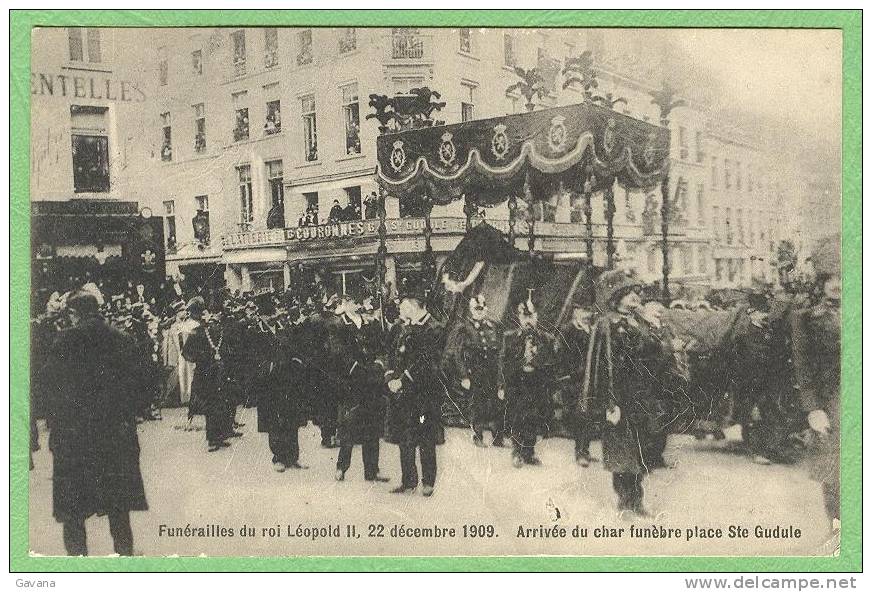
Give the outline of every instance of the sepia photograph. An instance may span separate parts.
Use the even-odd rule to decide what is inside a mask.
[[[579,27],[287,26],[145,27],[37,26],[30,30],[29,111],[30,285],[29,474],[12,476],[27,482],[28,556],[257,557],[571,556],[576,557],[838,557],[841,548],[842,270],[842,231],[843,30],[835,28],[587,28]]]

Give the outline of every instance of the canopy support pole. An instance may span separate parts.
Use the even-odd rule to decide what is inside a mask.
[[[423,232],[425,243],[425,247],[423,255],[423,270],[428,287],[432,288],[435,282],[436,268],[436,264],[431,242],[432,232],[431,216],[433,205],[432,199],[426,195],[423,197],[424,205],[424,227]]]
[[[669,197],[669,175],[668,170],[661,182],[661,192],[662,196],[661,209],[661,230],[662,238],[661,242],[662,258],[662,298],[667,304],[670,300],[669,279],[670,266],[669,259],[668,231],[670,210]]]
[[[516,236],[516,223],[517,197],[511,194],[508,199],[507,206],[509,211],[508,228],[508,242],[514,249]]]
[[[531,263],[533,261],[535,250],[535,211],[534,198],[530,187],[529,178],[529,171],[526,176],[524,189],[527,202],[528,218],[528,252]],[[541,205],[544,209],[544,204]]]
[[[606,243],[607,269],[614,269],[615,248],[614,237],[614,215],[616,210],[614,198],[614,179],[609,183],[606,187],[604,192],[605,206],[605,217],[607,224],[607,241]]]
[[[379,225],[378,229],[379,245],[375,257],[378,284],[377,289],[377,294],[383,311],[386,298],[390,296],[389,294],[384,294],[387,250],[386,243],[387,230],[386,225],[386,194],[383,187],[379,186],[378,193],[378,209]]]
[[[585,232],[586,254],[589,265],[593,265],[594,255],[593,225],[592,222],[592,194],[589,181],[586,181],[583,194],[584,200]]]

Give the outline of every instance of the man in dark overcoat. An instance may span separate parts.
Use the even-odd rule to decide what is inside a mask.
[[[190,317],[202,321],[185,343],[182,354],[188,360],[196,364],[192,385],[191,408],[194,413],[206,415],[206,438],[209,453],[230,445],[228,439],[242,434],[234,430],[234,419],[237,396],[233,373],[239,366],[235,357],[238,352],[238,337],[230,321],[222,321],[220,314],[204,314],[205,305],[202,298],[196,297],[188,303]]]
[[[580,412],[585,413],[593,403],[591,397],[597,399],[606,411],[603,432],[603,467],[612,473],[613,487],[618,496],[618,508],[645,516],[642,483],[644,476],[654,468],[649,462],[654,442],[663,432],[659,423],[664,366],[671,359],[671,352],[663,352],[663,343],[639,313],[641,307],[640,284],[622,269],[604,272],[597,281],[596,305],[600,313],[592,335],[593,345],[589,350],[585,370],[585,385],[579,402]]]
[[[579,466],[588,467],[593,460],[590,453],[590,444],[598,430],[599,417],[595,408],[588,409],[585,413],[580,413],[578,407],[578,399],[583,387],[585,372],[585,365],[593,327],[593,312],[581,300],[573,303],[571,319],[561,328],[557,343],[559,363],[558,373],[560,378],[562,400],[565,413],[565,422],[574,440],[575,461]]]
[[[518,304],[516,309],[518,329],[505,333],[499,367],[500,385],[498,396],[506,401],[506,427],[511,434],[513,446],[512,463],[517,468],[527,465],[538,465],[542,462],[535,454],[535,446],[539,433],[543,431],[547,420],[551,415],[551,403],[549,390],[554,381],[556,344],[554,336],[538,327],[538,314],[532,301],[529,299]]]
[[[825,507],[834,532],[840,531],[840,422],[841,418],[840,397],[841,361],[841,276],[839,241],[834,237],[823,241],[818,245],[811,258],[821,296],[815,305],[795,312],[792,321],[793,356],[798,388],[798,396],[801,409],[807,413],[807,421],[814,433],[814,440],[810,448],[809,461],[811,478],[821,483]]]
[[[332,375],[332,381],[339,395],[337,437],[340,445],[335,476],[341,482],[350,466],[354,444],[361,444],[365,480],[385,482],[389,479],[379,475],[379,458],[380,438],[383,434],[385,401],[384,388],[384,362],[379,359],[378,342],[381,329],[378,323],[372,322],[361,313],[363,293],[345,294],[328,327],[331,356],[329,371]]]
[[[503,447],[504,417],[503,403],[497,398],[499,361],[502,336],[495,323],[487,317],[488,309],[484,295],[479,294],[469,300],[469,315],[462,320],[458,343],[459,354],[456,358],[456,373],[460,379],[461,387],[470,393],[470,422],[473,432],[473,443],[479,447],[484,447],[483,434],[485,426],[490,426],[493,436],[493,446]]]
[[[300,381],[303,367],[301,358],[303,346],[300,339],[300,318],[298,309],[291,308],[282,322],[271,324],[264,334],[264,340],[268,347],[263,353],[266,365],[258,400],[258,432],[267,432],[274,470],[282,472],[289,468],[296,469],[309,468],[299,462],[299,428],[306,423],[301,401],[302,387]]]
[[[399,309],[401,320],[394,328],[389,366],[386,376],[390,397],[386,423],[388,441],[399,445],[402,476],[402,482],[391,493],[415,493],[419,480],[416,459],[416,451],[420,453],[422,494],[428,497],[433,494],[437,473],[436,445],[444,442],[444,432],[441,420],[441,406],[444,390],[443,378],[439,369],[438,348],[442,337],[443,327],[427,310],[425,291],[420,279],[407,275],[399,285]]]
[[[47,358],[42,384],[47,400],[48,420],[51,427],[49,445],[53,455],[53,514],[63,525],[64,544],[69,555],[87,555],[85,520],[94,514],[107,515],[115,551],[121,555],[133,555],[133,540],[129,512],[148,510],[139,463],[140,451],[135,418],[149,407],[149,393],[138,370],[142,367],[132,340],[108,325],[98,313],[99,308],[96,297],[79,291],[68,298],[67,307],[72,327],[60,332]]]

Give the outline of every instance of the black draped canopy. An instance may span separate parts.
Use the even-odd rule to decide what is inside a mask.
[[[502,202],[510,196],[524,197],[526,182],[535,201],[548,199],[560,185],[574,191],[596,191],[616,180],[623,186],[632,189],[648,189],[659,185],[669,170],[669,130],[590,104],[577,104],[569,106],[450,125],[422,128],[380,135],[377,142],[378,154],[377,179],[387,193],[396,197],[425,194],[436,204],[443,205],[462,197],[479,205],[491,205]]]

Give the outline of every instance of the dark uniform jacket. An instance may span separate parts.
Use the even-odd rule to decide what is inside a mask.
[[[49,444],[53,454],[53,514],[59,522],[96,514],[148,509],[139,462],[140,450],[137,433],[136,416],[144,413],[149,401],[140,370],[142,366],[131,339],[106,324],[102,318],[95,316],[81,320],[79,325],[60,332],[48,355],[42,381],[51,429]]]
[[[263,338],[267,346],[264,356],[265,361],[258,402],[258,431],[266,433],[273,432],[284,432],[298,429],[307,423],[302,406],[302,388],[301,381],[303,372],[301,347],[298,325],[275,327],[275,334],[267,329]]]
[[[811,308],[795,311],[792,320],[792,334],[793,356],[800,407],[806,413],[820,409],[827,413],[832,430],[830,434],[816,436],[811,455],[811,477],[829,485],[837,485],[839,481],[840,460],[839,453],[841,408],[840,403],[841,349],[840,309],[836,304],[822,303]]]
[[[386,401],[384,382],[385,365],[379,358],[379,348],[381,324],[364,321],[359,329],[349,317],[344,314],[335,318],[328,326],[331,359],[328,369],[338,393],[338,436],[341,444],[357,444],[380,438],[383,433]]]
[[[440,444],[444,442],[444,432],[441,420],[441,405],[445,390],[444,379],[439,367],[439,345],[441,341],[443,327],[428,313],[420,322],[394,325],[387,380],[398,377],[403,383],[403,389],[397,393],[391,393],[386,420],[386,440],[392,443],[413,445],[430,444]]]
[[[469,378],[470,382],[470,409],[476,421],[486,419],[497,414],[498,400],[496,396],[499,383],[499,362],[502,336],[493,321],[486,319],[479,321],[467,317],[461,325],[458,338],[458,354],[455,358],[457,379]]]
[[[554,367],[557,361],[555,339],[551,334],[540,329],[519,329],[505,333],[499,367],[500,382],[506,393],[506,417],[510,426],[518,428],[520,424],[533,422],[538,426],[550,417],[552,408],[550,394],[554,378]]]

